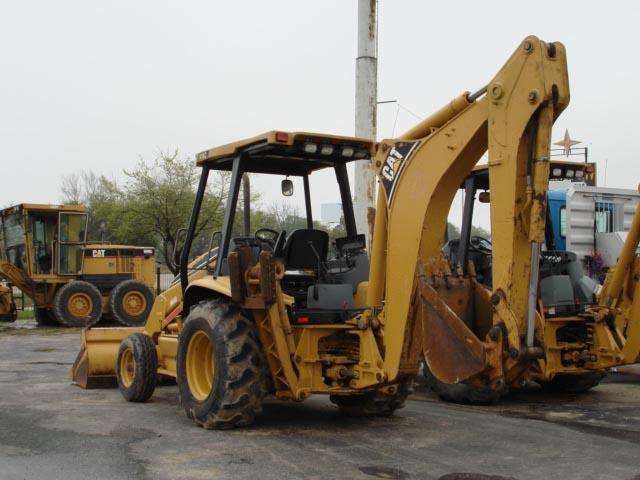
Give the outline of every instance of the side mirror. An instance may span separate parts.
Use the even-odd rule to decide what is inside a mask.
[[[294,192],[294,188],[293,183],[290,179],[283,179],[281,183],[281,191],[283,196],[288,196],[286,197],[292,196]]]
[[[185,228],[179,228],[176,232],[174,239],[173,249],[171,257],[172,266],[175,269],[179,268],[181,255],[182,255],[182,251],[184,246],[181,242],[181,237],[182,239],[188,230]]]

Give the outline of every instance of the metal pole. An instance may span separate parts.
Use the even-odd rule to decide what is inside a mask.
[[[475,178],[472,176],[465,180],[465,188],[463,210],[461,230],[457,256],[458,262],[465,274],[466,274],[468,269],[469,245],[471,234],[473,213],[475,200],[475,195],[476,191],[475,186]]]
[[[244,237],[250,237],[251,235],[250,205],[251,200],[250,187],[250,180],[248,174],[244,173],[242,177],[243,203],[243,213]]]
[[[358,52],[356,60],[356,89],[355,136],[376,140],[377,84],[377,0],[358,0]],[[354,209],[357,231],[366,235],[368,248],[370,247],[375,216],[376,175],[371,160],[364,160],[355,162],[355,182]]]
[[[527,347],[533,347],[535,338],[535,325],[537,305],[538,284],[539,280],[540,254],[540,243],[536,242],[531,242],[531,267],[528,292],[528,304],[527,321],[526,344]]]

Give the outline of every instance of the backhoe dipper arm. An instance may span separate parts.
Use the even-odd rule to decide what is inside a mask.
[[[407,324],[419,305],[411,305],[420,295],[415,295],[418,269],[422,272],[419,278],[446,281],[448,273],[441,260],[441,245],[451,204],[457,189],[488,149],[491,190],[491,218],[493,250],[493,324],[506,324],[510,348],[520,355],[528,310],[532,253],[544,239],[550,130],[553,122],[570,101],[565,50],[561,43],[548,44],[532,36],[527,37],[489,84],[486,96],[471,102],[467,93],[462,95],[412,129],[399,139],[382,141],[374,162],[379,171],[379,189],[368,295],[369,305],[383,307],[385,359],[384,366],[388,380],[393,380],[402,368],[401,358],[416,331]],[[427,340],[440,337],[433,330],[422,335],[422,349],[428,361],[436,357],[462,359],[471,357],[469,368],[461,368],[455,380],[462,380],[486,368],[482,344],[460,320],[460,325],[448,326],[444,334],[457,336],[460,341],[456,351]],[[448,348],[438,354],[433,349]]]

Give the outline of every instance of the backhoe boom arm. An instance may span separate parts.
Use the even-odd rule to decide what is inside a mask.
[[[508,340],[515,356],[523,354],[522,338],[526,333],[532,248],[543,239],[550,132],[553,122],[570,101],[565,49],[560,43],[547,44],[535,37],[527,37],[489,84],[485,96],[473,102],[464,94],[408,132],[399,140],[382,141],[374,163],[379,170],[380,190],[373,245],[369,300],[372,305],[384,306],[385,369],[389,379],[395,378],[404,365],[403,351],[414,333],[411,323],[427,314],[415,303],[420,296],[415,295],[418,265],[424,265],[425,279],[432,285],[447,281],[451,274],[439,259],[450,206],[459,187],[488,149],[489,172],[492,188],[491,219],[495,254],[493,260],[494,300],[506,304],[514,324]],[[457,357],[449,353],[434,351],[432,346],[423,351],[428,360],[437,356]],[[495,311],[492,324],[505,323],[505,318]],[[384,228],[386,235],[377,235]]]

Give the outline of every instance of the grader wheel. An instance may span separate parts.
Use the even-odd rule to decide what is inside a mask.
[[[150,337],[141,333],[134,333],[123,340],[119,348],[116,366],[116,376],[119,389],[125,399],[131,402],[145,402],[151,397],[156,387],[158,379],[157,371],[158,365],[156,346]]]
[[[255,326],[243,316],[239,308],[229,303],[210,299],[200,303],[192,309],[179,336],[177,358],[177,380],[181,402],[186,413],[197,425],[207,429],[226,429],[250,425],[260,411],[265,392],[265,372],[263,355],[255,333]]]
[[[397,410],[403,408],[407,397],[412,393],[412,380],[405,380],[399,384],[396,393],[390,395],[376,391],[372,391],[357,395],[350,395],[346,396],[334,395],[330,395],[330,401],[338,406],[342,414],[353,417],[376,416],[390,416]]]
[[[154,299],[153,291],[145,284],[139,281],[133,280],[126,280],[116,285],[109,296],[109,305],[110,311],[114,318],[121,323],[128,326],[139,326],[144,324],[151,310]]]
[[[102,312],[102,298],[99,290],[93,285],[85,281],[74,280],[64,285],[56,292],[53,303],[55,316],[59,323],[65,326],[72,327],[87,327],[95,324],[100,320]]]

